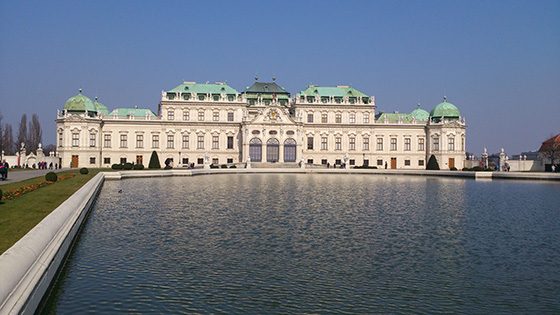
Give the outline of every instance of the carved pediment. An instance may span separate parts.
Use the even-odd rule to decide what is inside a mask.
[[[256,124],[260,123],[267,124],[294,124],[295,122],[289,114],[288,110],[282,107],[278,106],[270,106],[262,110],[261,109],[251,122],[251,124]]]

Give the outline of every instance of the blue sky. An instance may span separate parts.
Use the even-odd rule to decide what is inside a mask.
[[[347,84],[369,95],[375,94],[378,111],[411,112],[418,103],[428,111],[442,101],[443,95],[460,109],[467,122],[467,150],[479,155],[485,145],[491,153],[503,147],[509,155],[528,150],[536,150],[549,135],[560,133],[560,1],[287,1],[283,2],[261,1],[8,1],[0,0],[0,108],[4,123],[11,123],[16,134],[21,113],[38,114],[43,128],[44,144],[55,143],[55,112],[82,87],[85,95],[93,99],[96,95],[111,110],[117,107],[145,106],[156,112],[162,90],[172,89],[184,80],[202,82],[225,81],[240,92],[252,84],[256,75],[264,82],[276,75],[278,83],[293,94],[304,89],[311,83],[326,86]]]

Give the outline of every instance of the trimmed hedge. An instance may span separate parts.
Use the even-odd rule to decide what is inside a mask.
[[[228,168],[237,168],[236,165],[232,165]]]
[[[438,163],[436,157],[432,154],[429,159],[426,169],[429,170],[440,170],[439,164]]]
[[[169,170],[173,168],[172,166],[168,165],[167,164],[164,168],[164,170]]]
[[[117,170],[121,170],[125,167],[124,166],[123,164],[113,164],[111,167],[112,169]]]
[[[220,166],[222,167],[220,168],[228,168],[228,166],[224,164]]]
[[[126,170],[132,170],[133,168],[133,164],[129,162],[125,163],[124,162],[123,169]]]
[[[455,167],[451,167],[450,170],[452,171],[456,171],[459,170]]]
[[[51,182],[56,182],[58,178],[57,174],[53,172],[48,172],[45,176],[46,181]]]
[[[143,164],[135,164],[133,167],[134,170],[140,170],[144,169],[144,168]]]
[[[152,153],[149,163],[149,164],[148,168],[153,169],[161,169],[161,164],[160,164],[158,156],[156,151],[154,150]]]
[[[84,168],[81,168],[79,172],[81,172],[79,173],[85,175],[89,173],[89,171],[86,167],[82,167]]]

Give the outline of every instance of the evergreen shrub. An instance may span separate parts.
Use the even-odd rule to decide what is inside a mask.
[[[89,173],[89,171],[86,167],[82,167],[84,168],[81,168],[79,172],[81,172],[79,173],[85,175]]]
[[[451,167],[450,170],[452,171],[456,171],[459,170],[455,167]]]
[[[228,168],[227,165],[223,164],[222,166],[221,164],[221,168]]]
[[[464,171],[471,171],[472,169],[465,167],[461,170]]]
[[[144,169],[144,168],[143,164],[135,164],[133,167],[134,170],[140,170]]]
[[[149,163],[148,169],[161,169],[161,164],[160,164],[158,156],[155,150],[152,153]]]
[[[211,164],[210,167],[210,168],[214,169],[212,168],[219,168],[219,166],[217,165]]]
[[[115,170],[120,170],[124,168],[124,165],[122,164],[114,164],[110,167]]]
[[[123,169],[126,170],[132,170],[133,168],[133,164],[129,162],[125,163],[124,162]]]
[[[168,165],[167,164],[164,168],[164,170],[169,170],[173,168],[172,166]]]
[[[440,170],[439,164],[438,163],[436,157],[432,154],[429,159],[428,163],[426,167],[427,170]]]
[[[232,165],[228,168],[237,168],[236,165]]]
[[[45,176],[46,181],[51,182],[56,182],[58,177],[56,173],[52,172],[48,172]]]
[[[484,168],[480,167],[481,166],[476,166],[472,168],[472,171],[484,171]]]

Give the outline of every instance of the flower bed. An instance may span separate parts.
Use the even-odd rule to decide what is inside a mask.
[[[39,182],[40,183],[30,185],[30,186],[21,187],[14,190],[8,191],[3,193],[2,198],[2,200],[11,200],[19,196],[24,194],[35,190],[45,186],[53,184],[54,182],[43,181]],[[76,176],[76,174],[67,174],[69,175],[60,176],[57,181],[61,181]]]

